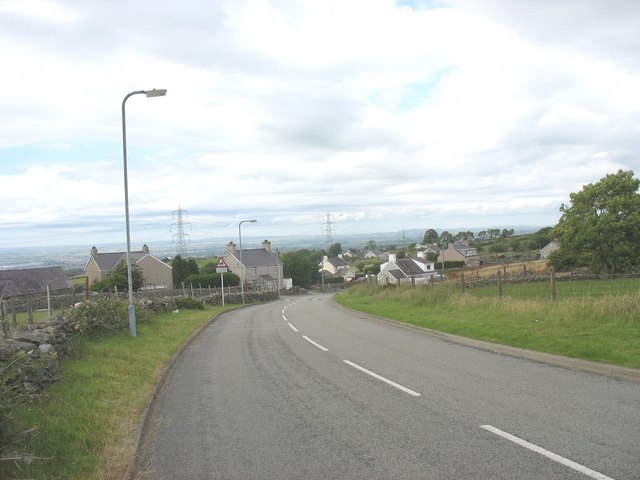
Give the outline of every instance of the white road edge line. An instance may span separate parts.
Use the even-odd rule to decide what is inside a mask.
[[[399,384],[390,380],[367,369],[355,363],[348,360],[343,360],[343,362],[369,375],[390,385],[410,395],[418,397],[422,395],[421,394]]]
[[[481,425],[480,427],[510,441],[535,452],[577,471],[597,480],[613,480],[612,478],[563,457],[508,433],[501,430],[490,425]]]
[[[295,326],[290,323],[288,323],[289,327],[295,332],[298,332],[298,330]]]
[[[313,345],[322,350],[326,352],[328,351],[328,349],[317,343],[305,335],[303,335],[302,338],[303,338]]]

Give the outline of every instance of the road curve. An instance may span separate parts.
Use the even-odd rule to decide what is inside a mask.
[[[175,362],[158,397],[143,442],[138,478],[169,479],[515,479],[640,479],[640,385],[591,374],[558,368],[455,345],[417,332],[340,309],[331,302],[329,295],[309,295],[236,310],[223,315],[201,333]]]

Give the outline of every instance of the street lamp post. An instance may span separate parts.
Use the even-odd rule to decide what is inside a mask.
[[[244,287],[245,273],[245,269],[242,258],[242,248],[241,225],[244,223],[255,223],[258,221],[255,219],[251,219],[247,220],[240,221],[238,226],[239,234],[239,258],[241,270],[241,291],[242,303],[245,303]]]
[[[133,301],[133,287],[132,274],[131,253],[130,230],[129,212],[128,189],[127,160],[126,133],[126,124],[125,105],[127,100],[132,96],[138,94],[144,94],[148,97],[166,96],[167,89],[154,89],[146,90],[134,91],[126,95],[122,102],[122,123],[123,145],[124,181],[125,205],[126,229],[127,253],[126,259],[127,265],[128,285],[129,307],[129,319],[130,333],[132,337],[136,337],[136,326],[135,309]]]

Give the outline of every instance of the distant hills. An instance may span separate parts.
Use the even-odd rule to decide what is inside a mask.
[[[66,270],[74,270],[83,269],[89,257],[92,245],[70,246],[21,247],[0,250],[0,269],[17,269],[47,266],[60,266]],[[403,231],[340,235],[334,234],[331,239],[331,243],[340,243],[343,250],[351,249],[362,250],[371,239],[380,247],[404,247],[410,243],[420,243],[426,229],[408,229]],[[270,240],[272,248],[282,252],[304,249],[315,250],[326,248],[327,237],[319,236],[274,236],[265,239]],[[228,241],[236,239],[218,237],[187,244],[187,255],[194,257],[213,257],[226,253]],[[176,256],[176,245],[171,243],[157,244],[149,243],[151,254],[162,259]],[[126,243],[120,244],[95,244],[100,252],[126,252]],[[243,248],[259,248],[265,237],[243,236]],[[501,228],[514,229],[515,235],[535,232],[543,227],[529,226],[501,226],[492,228]],[[458,229],[435,229],[440,233],[446,230],[452,233],[469,230],[475,233],[486,229],[470,229],[462,227]],[[131,250],[140,250],[142,245],[134,244]]]

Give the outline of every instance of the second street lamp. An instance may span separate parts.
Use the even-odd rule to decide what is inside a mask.
[[[255,223],[258,221],[255,219],[251,219],[247,220],[240,221],[238,226],[239,234],[239,256],[241,276],[241,295],[243,304],[245,303],[244,286],[245,277],[244,272],[245,274],[245,269],[242,258],[242,248],[241,225],[244,223]]]
[[[144,90],[134,91],[126,95],[122,102],[122,124],[123,146],[124,180],[125,204],[126,230],[127,252],[126,260],[127,264],[128,285],[129,305],[129,323],[131,336],[136,337],[136,326],[135,309],[133,301],[133,286],[132,275],[131,252],[130,229],[129,212],[128,189],[127,160],[126,131],[126,123],[125,106],[128,99],[132,96],[138,94],[144,94],[148,97],[166,96],[167,89],[153,89],[151,90]]]

